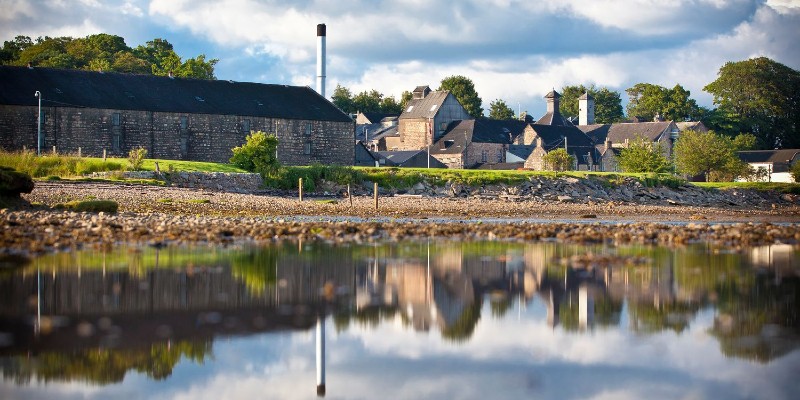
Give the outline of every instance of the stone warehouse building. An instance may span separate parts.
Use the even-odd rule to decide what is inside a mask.
[[[49,151],[55,146],[59,153],[75,153],[80,148],[83,155],[100,156],[105,149],[109,155],[124,156],[132,149],[140,147],[147,149],[150,158],[227,162],[232,154],[231,149],[244,143],[247,135],[252,131],[275,133],[278,138],[278,160],[285,165],[307,165],[313,163],[353,165],[355,121],[309,87],[212,80],[205,80],[59,69],[0,66],[0,147],[7,150],[37,149],[37,91],[41,92],[42,149]]]

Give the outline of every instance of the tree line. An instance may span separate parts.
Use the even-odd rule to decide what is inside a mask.
[[[69,69],[77,69],[166,76],[170,73],[177,77],[201,79],[215,79],[214,68],[219,60],[215,59],[207,60],[204,54],[183,60],[174,50],[173,45],[164,39],[156,38],[134,48],[128,46],[123,37],[107,34],[93,34],[83,38],[61,37],[39,37],[34,40],[27,36],[16,36],[12,41],[4,41],[0,54],[0,65],[33,66]]]
[[[753,148],[762,149],[787,148],[800,148],[800,72],[766,57],[761,57],[735,62],[728,62],[719,69],[717,78],[702,89],[713,95],[714,108],[700,107],[691,96],[691,92],[678,84],[671,88],[649,83],[638,83],[625,90],[629,101],[623,112],[621,93],[605,87],[578,85],[567,85],[561,88],[560,113],[566,117],[578,118],[578,98],[588,92],[595,100],[595,123],[608,124],[629,120],[652,121],[657,117],[678,122],[687,121],[699,121],[718,134],[731,139],[741,134],[751,135],[756,139]],[[442,79],[438,90],[449,90],[473,118],[512,119],[518,117],[503,99],[493,100],[486,116],[481,105],[482,101],[471,79],[459,74]],[[386,97],[375,89],[354,95],[345,87],[338,85],[332,97],[333,103],[342,110],[349,113],[365,112],[400,113],[411,98],[411,92],[405,91],[398,102],[393,96]]]

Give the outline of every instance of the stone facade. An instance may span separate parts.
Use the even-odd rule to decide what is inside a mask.
[[[102,156],[104,149],[109,156],[126,156],[131,149],[142,147],[148,150],[147,158],[177,159],[218,162],[228,162],[232,154],[232,148],[243,144],[250,131],[278,132],[278,160],[285,165],[307,165],[313,163],[352,165],[354,158],[354,150],[352,142],[354,122],[316,121],[230,115],[201,114],[63,107],[43,107],[42,149],[49,152],[55,146],[59,153],[77,153],[80,147],[83,156]],[[26,106],[0,105],[0,147],[8,150],[37,149],[36,107]]]
[[[530,155],[526,160],[524,164],[524,168],[533,170],[540,171],[545,169],[543,158],[547,153],[541,145],[534,148]]]

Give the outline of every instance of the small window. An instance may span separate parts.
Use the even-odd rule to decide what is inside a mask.
[[[483,150],[481,154],[481,162],[486,163],[488,160],[488,152],[487,150]]]
[[[411,112],[413,110],[414,106],[413,105],[409,105],[406,111],[407,112]]]
[[[436,110],[437,106],[436,104],[435,104],[431,106],[430,111],[432,112]]]
[[[311,150],[312,144],[311,142],[306,142],[304,145],[304,153],[305,155],[309,155],[311,154]]]
[[[442,122],[441,124],[440,122],[440,131],[442,131],[446,130],[447,126],[447,123],[446,122]]]
[[[180,124],[181,130],[186,130],[188,127],[188,117],[186,116],[182,116],[180,120]]]
[[[498,150],[497,153],[497,161],[498,163],[502,163],[503,161],[503,152],[502,150]]]
[[[306,124],[305,131],[305,135],[310,136],[312,133],[312,123],[308,122]]]
[[[113,113],[112,116],[112,125],[115,126],[120,126],[121,122],[121,117],[120,113]]]
[[[114,134],[112,137],[112,150],[115,152],[119,152],[121,147],[121,138],[119,134]]]
[[[245,133],[250,133],[251,128],[249,119],[245,119],[242,123],[242,131]]]

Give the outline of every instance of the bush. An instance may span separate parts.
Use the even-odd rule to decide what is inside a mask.
[[[795,162],[791,167],[790,171],[791,175],[796,183],[800,183],[800,162]]]
[[[129,170],[136,171],[142,170],[143,163],[145,158],[147,154],[147,150],[141,147],[134,149],[130,150],[128,156]]]
[[[556,171],[564,171],[571,170],[575,162],[575,158],[562,148],[561,148],[548,152],[543,158],[545,169]]]
[[[672,168],[670,161],[665,157],[663,148],[660,143],[654,143],[642,137],[638,137],[627,147],[622,149],[619,156],[619,165],[624,172],[633,173],[647,173],[651,172],[656,173],[669,172]]]
[[[268,177],[277,173],[280,165],[276,157],[276,152],[278,143],[277,139],[274,135],[265,133],[261,131],[257,131],[248,135],[246,139],[246,143],[241,146],[232,149],[233,155],[230,160],[230,163],[248,171],[260,173],[265,179]]]

